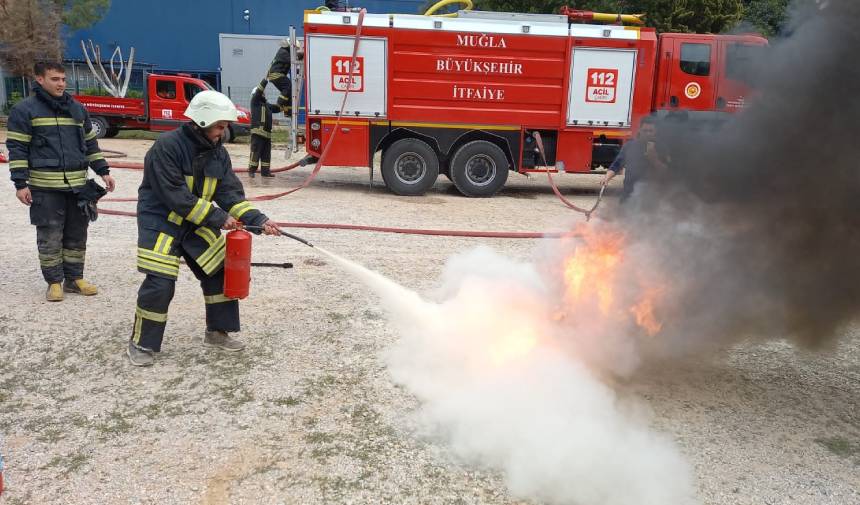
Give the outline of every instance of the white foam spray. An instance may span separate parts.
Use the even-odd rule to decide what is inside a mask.
[[[393,379],[407,387],[423,403],[418,416],[427,431],[446,440],[458,456],[473,464],[501,472],[513,495],[553,504],[602,505],[681,505],[695,503],[691,471],[671,439],[649,428],[649,414],[643,404],[628,397],[623,398],[593,375],[588,365],[571,353],[569,347],[556,345],[561,329],[555,325],[546,299],[551,292],[533,265],[511,261],[483,247],[450,259],[436,301],[429,301],[381,275],[317,247],[377,292],[401,338],[386,356]]]

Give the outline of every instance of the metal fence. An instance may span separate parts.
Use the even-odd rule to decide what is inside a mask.
[[[107,93],[95,77],[88,65],[84,62],[75,61],[65,62],[67,79],[67,88],[70,93],[79,94],[86,92],[89,93]],[[152,71],[152,65],[147,65],[135,64],[132,70],[128,88],[129,95],[140,94],[144,93],[146,80],[144,75]]]

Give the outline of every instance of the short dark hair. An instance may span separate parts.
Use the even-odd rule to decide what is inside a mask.
[[[61,72],[65,73],[65,68],[63,64],[59,62],[55,61],[40,61],[35,63],[33,68],[35,76],[44,76],[48,70],[52,70],[57,72]]]
[[[640,127],[649,124],[653,125],[656,127],[658,123],[656,117],[650,115],[648,116],[643,117],[640,123]]]

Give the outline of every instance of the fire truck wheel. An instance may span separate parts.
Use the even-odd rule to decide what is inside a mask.
[[[104,138],[107,134],[109,127],[107,121],[103,118],[98,116],[94,116],[90,118],[91,126],[96,135],[96,138],[99,139]]]
[[[382,175],[387,187],[395,194],[403,196],[415,196],[422,195],[433,186],[439,174],[439,161],[436,152],[424,141],[417,139],[410,138],[396,141],[384,151],[382,159]]]
[[[470,197],[490,197],[500,190],[504,185],[507,179],[509,170],[509,163],[502,149],[489,141],[477,140],[468,143],[459,148],[452,158],[450,172],[452,181],[458,190],[464,195]]]
[[[104,136],[108,138],[113,138],[117,136],[119,134],[120,130],[119,128],[109,128]]]

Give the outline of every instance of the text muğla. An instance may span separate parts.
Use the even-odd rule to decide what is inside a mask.
[[[482,34],[457,34],[457,46],[464,47],[497,48],[506,48],[507,46],[503,37],[497,37],[492,35]]]

